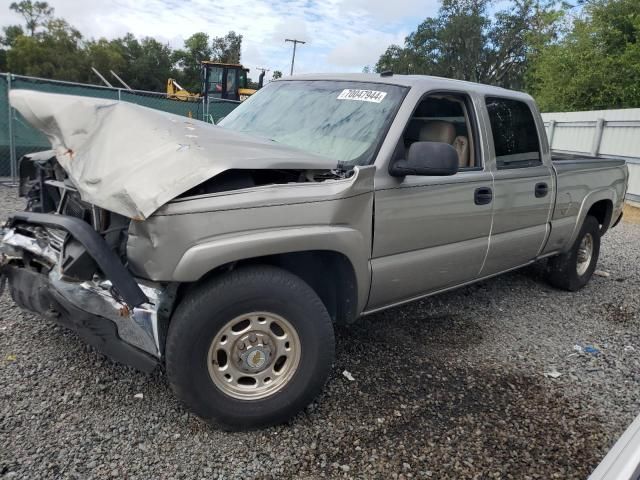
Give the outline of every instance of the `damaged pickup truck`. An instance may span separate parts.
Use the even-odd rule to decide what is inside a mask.
[[[25,156],[20,163],[20,195],[26,198],[27,211],[11,214],[2,231],[0,269],[16,304],[69,327],[113,359],[146,371],[163,365],[175,394],[195,413],[210,423],[237,430],[283,422],[309,403],[321,391],[334,359],[334,324],[350,324],[360,316],[474,282],[541,260],[545,260],[551,284],[573,292],[588,283],[597,263],[601,236],[620,220],[628,175],[624,161],[585,158],[552,158],[541,117],[529,95],[481,85],[431,77],[384,75],[301,76],[271,83],[235,109],[217,126],[126,103],[17,90],[11,92],[11,103],[29,122],[47,135],[54,150]]]

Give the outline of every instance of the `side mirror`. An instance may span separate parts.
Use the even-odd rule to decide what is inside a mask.
[[[408,175],[425,176],[447,176],[456,174],[458,172],[459,164],[458,154],[454,147],[447,143],[433,142],[414,142],[410,147],[406,159],[399,159],[390,166],[389,172],[391,176],[398,177],[403,177]]]

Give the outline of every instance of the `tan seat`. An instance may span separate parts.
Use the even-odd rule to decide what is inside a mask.
[[[459,168],[463,168],[470,167],[470,161],[469,142],[467,136],[457,136],[453,144],[454,147],[458,153],[459,161]]]
[[[469,167],[469,142],[467,136],[457,136],[454,125],[450,122],[438,120],[424,122],[420,130],[418,141],[425,141],[447,143],[453,146],[456,150],[458,154],[460,168]]]

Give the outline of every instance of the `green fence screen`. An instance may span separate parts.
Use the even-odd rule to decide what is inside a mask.
[[[47,138],[40,132],[29,125],[19,113],[9,107],[8,96],[10,89],[26,89],[46,92],[125,101],[176,114],[215,123],[234,109],[240,103],[227,100],[213,99],[206,105],[201,101],[188,102],[170,99],[164,94],[153,92],[130,90],[64,82],[7,74],[0,74],[0,178],[14,175],[16,171],[16,162],[25,154],[50,148]]]

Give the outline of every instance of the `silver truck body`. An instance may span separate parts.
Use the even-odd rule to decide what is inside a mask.
[[[634,420],[620,437],[602,461],[592,473],[587,480],[636,480],[640,479],[640,415],[634,419]]]
[[[603,233],[620,219],[628,176],[624,161],[595,159],[552,159],[543,124],[532,98],[526,94],[470,83],[422,76],[328,75],[294,77],[291,82],[313,80],[399,85],[407,90],[371,165],[356,166],[346,175],[315,181],[277,183],[188,196],[178,196],[196,184],[231,168],[277,169],[294,168],[310,172],[334,169],[337,163],[258,140],[252,143],[233,132],[232,138],[246,143],[215,153],[216,168],[199,170],[198,176],[170,191],[173,201],[159,193],[153,202],[146,202],[146,197],[123,195],[126,201],[114,206],[112,188],[90,190],[83,168],[74,170],[74,180],[82,195],[85,185],[92,196],[83,199],[133,218],[130,222],[126,250],[127,268],[146,293],[147,301],[132,306],[113,293],[108,277],[74,284],[57,277],[55,265],[49,274],[52,288],[77,308],[113,321],[122,340],[161,362],[169,315],[161,316],[163,298],[172,299],[167,286],[191,284],[243,262],[275,261],[299,275],[318,291],[335,321],[350,322],[363,315],[487,278],[569,250],[588,212],[599,217]],[[389,167],[397,146],[420,100],[433,92],[463,94],[471,100],[473,120],[477,126],[480,168],[461,171],[451,176],[390,176]],[[485,99],[488,95],[525,102],[534,114],[542,162],[537,167],[498,170]],[[148,186],[176,174],[170,148],[163,151],[163,164],[148,162],[134,170],[136,181],[143,183],[142,193],[157,190]],[[19,256],[22,248],[44,255],[43,247],[20,240],[12,227],[5,238],[5,255]],[[72,137],[63,133],[52,140],[61,165],[70,164],[64,157]],[[221,128],[197,125],[199,135],[212,145],[225,133]],[[51,122],[59,124],[60,112],[50,111],[46,120],[32,110],[33,123],[53,131]],[[106,144],[90,135],[81,140],[89,166],[91,151]],[[491,188],[494,200],[484,205],[474,204],[474,192],[482,188]],[[125,111],[136,111],[136,122],[156,116],[137,106],[127,106]],[[258,163],[253,161],[261,146],[276,153]],[[116,173],[136,161],[136,155],[118,159]],[[32,101],[26,93],[14,105],[21,110]],[[539,198],[533,194],[537,184],[548,186],[548,192]],[[205,166],[206,150],[197,152],[197,164]],[[171,135],[163,138],[174,147],[181,142]],[[108,168],[108,154],[94,171]],[[126,155],[126,148],[117,148],[117,155]]]

